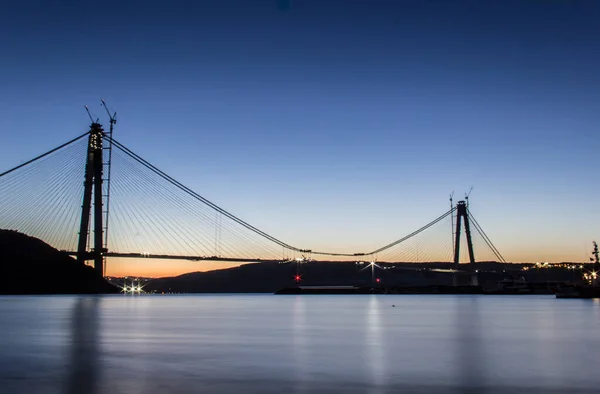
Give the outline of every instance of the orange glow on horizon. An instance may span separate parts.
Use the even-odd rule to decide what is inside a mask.
[[[141,277],[167,277],[176,276],[188,273],[208,271],[235,267],[241,265],[240,263],[234,263],[207,261],[170,260],[150,259],[112,258],[107,261],[106,268],[106,275],[118,277],[130,276]]]

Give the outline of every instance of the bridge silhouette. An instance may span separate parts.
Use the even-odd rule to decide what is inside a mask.
[[[450,209],[413,232],[373,250],[339,253],[291,245],[237,217],[176,180],[113,138],[113,117],[107,133],[97,121],[92,123],[89,131],[49,151],[0,174],[0,228],[15,230],[40,239],[77,259],[82,264],[92,262],[96,270],[104,275],[107,258],[133,258],[202,260],[238,262],[312,260],[329,261],[432,262],[454,263],[456,269],[473,270],[476,252],[481,261],[506,262],[469,209],[468,199],[450,205]]]

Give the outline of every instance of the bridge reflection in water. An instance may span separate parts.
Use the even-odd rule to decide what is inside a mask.
[[[70,321],[70,331],[69,354],[70,360],[67,372],[66,393],[71,394],[78,394],[82,393],[93,394],[98,393],[98,385],[101,380],[100,373],[101,375],[100,329],[100,314],[99,310],[102,299],[98,297],[86,297],[77,299],[73,308]]]

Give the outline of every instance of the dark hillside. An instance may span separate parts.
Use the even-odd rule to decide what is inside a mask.
[[[107,282],[90,267],[79,264],[75,260],[40,240],[12,230],[0,230],[0,294],[82,294],[115,293],[119,290]]]
[[[259,292],[272,293],[284,288],[297,287],[294,279],[297,267],[295,263],[262,262],[246,264],[236,267],[203,272],[193,272],[174,277],[160,278],[149,281],[144,287],[145,291],[163,293],[252,293]],[[437,262],[425,263],[380,263],[374,271],[375,279],[380,279],[375,285],[388,287],[401,286],[449,286],[453,285],[454,275],[449,269],[455,268],[453,264]],[[313,262],[300,264],[301,286],[349,286],[368,287],[374,285],[369,263],[359,264],[352,262]],[[545,287],[548,282],[580,281],[581,272],[558,267],[554,268],[521,270],[525,266],[532,267],[532,264],[505,264],[493,262],[481,262],[476,264],[480,284],[488,287],[497,288],[497,282],[507,278],[522,278],[530,283]]]

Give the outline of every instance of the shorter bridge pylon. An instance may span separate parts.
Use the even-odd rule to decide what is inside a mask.
[[[475,259],[471,233],[468,207],[466,201],[458,201],[456,208],[456,225],[454,255],[454,264],[457,271],[454,276],[454,286],[467,284],[475,286],[479,285],[478,276],[475,267]],[[462,272],[459,265],[460,251],[460,244],[462,224],[464,220],[464,228],[466,237],[469,256],[469,264],[466,273]],[[464,280],[468,277],[470,280]]]

